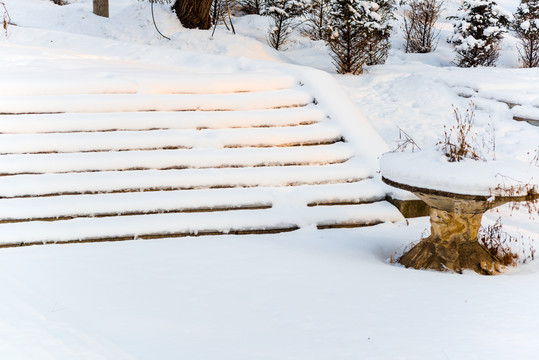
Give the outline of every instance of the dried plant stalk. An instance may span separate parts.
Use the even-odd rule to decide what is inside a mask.
[[[393,151],[396,152],[405,152],[409,147],[413,153],[416,150],[421,150],[420,146],[416,143],[414,139],[409,135],[401,128],[398,125],[397,127],[399,130],[399,138],[396,142],[397,144],[397,148]]]
[[[472,101],[464,115],[458,109],[454,107],[455,122],[450,128],[444,127],[444,138],[437,143],[450,162],[458,162],[465,159],[480,160],[487,161],[485,153],[491,153],[493,158],[495,158],[495,135],[493,126],[490,127],[490,139],[486,142],[484,137],[480,136],[473,128],[475,117],[475,107]]]
[[[7,37],[8,36],[8,32],[7,31],[8,27],[11,23],[11,19],[9,15],[8,11],[3,1],[0,0],[0,4],[1,6],[0,11],[2,11],[2,22],[5,36]]]

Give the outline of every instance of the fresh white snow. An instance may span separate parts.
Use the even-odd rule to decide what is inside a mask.
[[[342,202],[364,202],[382,200],[385,196],[385,188],[380,182],[372,179],[362,181],[336,184],[312,185],[305,185],[292,188],[287,186],[213,189],[195,189],[187,191],[128,192],[124,193],[104,193],[78,196],[34,197],[26,197],[7,199],[2,200],[5,207],[0,208],[0,218],[22,220],[36,218],[53,218],[63,216],[86,216],[112,214],[178,211],[202,209],[231,208],[250,206],[270,206],[274,203],[278,206],[289,206],[291,202],[286,200],[290,194],[294,194],[294,202],[305,205],[321,203]]]
[[[439,151],[419,151],[412,153],[389,153],[384,155],[380,162],[382,175],[388,179],[398,183],[415,187],[442,191],[450,193],[489,196],[524,196],[530,191],[539,192],[539,167],[521,162],[495,161],[487,161],[466,159],[458,162],[449,162],[444,154]]]
[[[537,116],[539,70],[518,68],[516,40],[510,33],[505,37],[498,68],[459,69],[450,64],[454,57],[445,39],[452,31],[447,19],[440,20],[441,40],[433,54],[405,54],[397,24],[387,65],[369,67],[363,76],[334,75],[327,46],[293,33],[286,51],[278,53],[264,44],[269,19],[255,16],[234,17],[237,36],[219,26],[213,39],[208,31],[183,29],[166,5],[154,5],[158,26],[172,41],[162,39],[154,30],[148,1],[110,0],[110,20],[91,14],[91,0],[70,0],[68,6],[57,6],[48,0],[4,0],[14,24],[8,28],[8,38],[0,37],[0,112],[85,111],[76,114],[0,115],[0,151],[13,153],[29,145],[35,152],[89,150],[81,131],[125,130],[122,143],[110,144],[104,134],[95,133],[101,148],[129,149],[144,136],[147,148],[168,145],[159,130],[177,129],[184,145],[203,153],[230,145],[247,146],[264,141],[255,129],[247,129],[232,143],[222,142],[229,128],[311,124],[318,126],[301,133],[276,128],[275,136],[294,143],[314,134],[333,136],[337,127],[348,140],[337,157],[331,153],[304,155],[317,161],[343,159],[353,154],[369,154],[366,158],[353,157],[350,163],[328,165],[328,171],[321,175],[317,165],[287,168],[288,173],[277,173],[270,167],[168,170],[165,174],[155,171],[98,172],[87,174],[46,174],[0,177],[0,194],[3,198],[2,219],[48,218],[68,214],[88,216],[61,222],[32,222],[34,241],[50,240],[51,234],[94,236],[80,232],[82,223],[94,224],[102,235],[135,236],[136,231],[166,230],[172,233],[197,232],[211,219],[217,230],[225,230],[231,223],[242,226],[292,225],[290,219],[303,209],[294,205],[328,201],[379,200],[387,191],[377,177],[364,181],[379,169],[377,156],[395,147],[401,127],[425,150],[432,149],[454,119],[453,106],[463,111],[475,103],[476,127],[482,133],[495,126],[497,160],[528,165],[539,148],[539,127],[512,120],[512,116]],[[0,358],[12,360],[229,359],[441,359],[537,359],[539,355],[539,262],[531,261],[496,277],[409,270],[389,263],[388,259],[428,232],[428,218],[403,220],[360,229],[315,230],[320,219],[379,220],[396,214],[384,204],[375,204],[359,214],[349,206],[307,208],[299,231],[268,235],[186,237],[147,241],[41,246],[0,249]],[[489,226],[501,215],[505,230],[519,237],[519,247],[528,251],[539,235],[539,215],[503,206],[485,215],[483,222]],[[253,216],[252,210],[232,210],[225,213],[191,213],[189,223],[177,222],[177,214],[161,212],[209,206],[269,206],[268,219]],[[208,114],[203,111],[117,113],[112,121],[108,114],[94,112],[95,103],[123,110],[183,109],[239,109]],[[136,215],[97,222],[91,216],[104,205],[112,214],[152,209],[151,221]],[[29,223],[19,222],[6,226],[0,241],[13,242]],[[26,195],[50,195],[60,191],[87,192],[76,204],[69,196],[17,198]],[[275,96],[281,105],[283,99],[304,107],[265,109],[265,104]],[[195,186],[225,188],[189,190],[190,195],[174,191],[155,194],[154,188],[180,189]],[[63,136],[82,136],[78,149],[69,148],[61,140]],[[459,2],[447,2],[444,16],[454,14]],[[514,12],[517,1],[501,0],[499,5]],[[158,94],[174,92],[165,103],[155,103]],[[257,91],[234,103],[238,91]],[[300,180],[295,189],[294,198],[288,198],[290,182]],[[178,102],[185,92],[196,93],[190,101]],[[305,65],[331,72],[327,74],[290,63]],[[69,166],[87,167],[78,157]],[[312,184],[341,182],[322,189]],[[114,194],[126,188],[145,191]],[[191,131],[206,131],[205,136],[191,136]],[[26,166],[22,161],[12,161],[9,166]],[[263,159],[253,151],[253,162]],[[107,95],[94,93],[104,87]],[[349,95],[356,104],[342,100]],[[283,153],[283,161],[294,157]]]
[[[82,193],[105,192],[128,190],[173,189],[184,189],[218,187],[282,186],[291,185],[352,182],[362,180],[371,176],[371,169],[360,160],[354,158],[344,164],[340,163],[326,165],[324,173],[320,171],[320,165],[288,166],[285,172],[270,166],[231,168],[232,167],[201,169],[172,169],[164,171],[154,170],[105,171],[85,173],[66,173],[28,174],[15,177],[11,176],[0,176],[0,197],[13,197],[31,195],[49,195],[64,192]]]
[[[83,152],[55,154],[26,154],[4,155],[0,159],[0,174],[23,174],[60,173],[90,171],[105,171],[139,169],[175,169],[245,167],[280,165],[314,164],[341,163],[353,157],[353,152],[348,144],[340,143],[317,147],[294,147],[290,149],[282,147],[237,148],[215,149],[210,147],[211,141],[208,141],[207,148],[166,150],[150,150],[103,152]]]
[[[281,90],[283,91],[255,92],[236,94],[211,94],[207,95],[191,94],[128,95],[122,94],[93,95],[27,96],[4,96],[4,102],[0,108],[0,113],[9,114],[40,113],[89,112],[99,109],[103,112],[162,111],[193,111],[232,110],[252,110],[271,109],[279,106],[284,107],[303,106],[312,102],[313,98],[305,92],[296,90]]]
[[[325,123],[318,123],[299,127],[275,128],[211,129],[198,130],[194,129],[182,130],[150,130],[103,132],[82,132],[35,134],[0,134],[0,153],[10,154],[40,152],[74,152],[116,150],[125,150],[167,148],[175,146],[183,148],[202,148],[210,145],[214,148],[231,147],[262,147],[272,145],[301,144],[312,142],[324,143],[334,141],[341,137],[340,130],[333,124]],[[184,123],[183,117],[176,115],[175,123]],[[147,126],[151,128],[155,123],[150,121]],[[221,120],[215,118],[213,122]]]
[[[205,112],[157,112],[132,112],[115,113],[113,119],[110,114],[104,113],[50,114],[15,115],[1,115],[0,122],[4,134],[31,133],[52,133],[95,131],[142,130],[169,129],[219,129],[232,128],[293,126],[301,124],[309,124],[322,121],[325,115],[323,111],[313,106],[287,108],[266,110]]]

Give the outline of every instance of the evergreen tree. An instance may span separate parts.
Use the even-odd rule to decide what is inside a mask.
[[[328,33],[328,19],[330,8],[330,0],[312,0],[307,6],[305,15],[306,21],[306,25],[303,30],[303,34],[307,36],[312,40],[323,40],[327,39]]]
[[[261,14],[271,17],[273,23],[268,32],[267,37],[268,43],[277,50],[280,50],[290,35],[291,31],[291,26],[294,18],[303,14],[307,7],[307,2],[300,0],[268,0],[266,3],[266,7]]]
[[[368,65],[376,65],[385,63],[391,45],[389,40],[390,38],[392,27],[390,20],[395,20],[393,13],[395,7],[394,6],[393,0],[378,0],[377,2],[378,8],[376,12],[380,17],[377,21],[380,26],[373,28],[369,33],[369,39],[367,43],[367,58],[365,64]]]
[[[363,70],[363,65],[380,63],[385,61],[389,47],[389,38],[391,27],[388,21],[392,15],[391,11],[393,7],[391,2],[384,0],[380,2],[383,6],[371,1],[351,0],[332,0],[329,20],[331,33],[329,43],[335,65],[338,73],[345,73],[360,74]]]
[[[512,14],[506,11],[499,6],[492,0],[464,0],[462,4],[459,8],[456,16],[450,17],[453,21],[453,29],[454,33],[448,40],[454,47],[456,54],[456,64],[460,67],[494,66],[496,61],[499,56],[500,43],[507,28],[513,18]]]
[[[539,0],[522,0],[515,15],[515,21],[513,24],[513,28],[520,42],[518,49],[523,66],[527,68],[535,67],[539,67]]]

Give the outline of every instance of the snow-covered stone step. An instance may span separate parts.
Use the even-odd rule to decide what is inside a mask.
[[[111,73],[104,77],[102,73],[78,71],[74,74],[66,69],[60,72],[39,73],[38,77],[33,73],[3,73],[0,85],[0,96],[25,95],[103,94],[134,94],[138,93],[151,94],[213,94],[277,90],[290,88],[297,85],[298,81],[295,77],[278,72],[245,72],[206,74],[199,74],[165,71],[150,71],[128,73],[128,70],[118,74]]]
[[[323,120],[325,116],[324,112],[312,104],[304,107],[243,111],[223,111],[201,112],[195,111],[173,112],[137,112],[46,114],[0,115],[0,133],[7,134],[30,133],[56,133],[63,132],[148,130],[153,129],[213,129],[259,127],[294,126],[319,122]]]
[[[329,145],[298,147],[283,147],[204,149],[149,150],[133,151],[95,152],[32,154],[20,154],[0,155],[0,175],[83,172],[125,170],[218,168],[228,167],[284,166],[341,163],[351,158],[354,154],[353,149],[349,144],[341,142]]]
[[[361,159],[355,157],[344,163],[325,165],[289,166],[285,168],[269,166],[264,167],[191,169],[179,170],[150,170],[79,173],[51,174],[6,176],[0,177],[0,196],[5,198],[14,197],[58,195],[67,194],[84,194],[112,192],[166,190],[183,189],[224,188],[267,186],[285,186],[307,184],[320,184],[353,182],[362,180],[373,176],[372,171]]]
[[[164,191],[82,195],[69,195],[50,197],[39,197],[4,199],[0,199],[0,222],[21,221],[45,219],[51,220],[80,217],[147,214],[165,212],[180,212],[229,210],[251,208],[266,208],[292,201],[301,205],[306,205],[348,203],[363,203],[379,201],[385,198],[385,189],[381,182],[368,179],[360,182],[337,184],[315,185],[305,185],[290,187],[269,187]]]
[[[26,223],[8,223],[0,224],[0,244],[24,244],[74,241],[109,240],[120,240],[147,237],[179,236],[183,235],[240,232],[238,233],[279,230],[292,230],[303,227],[318,226],[323,228],[331,226],[347,225],[364,226],[372,225],[386,221],[402,221],[402,215],[389,203],[383,201],[370,204],[327,207],[304,207],[290,206],[267,209],[200,213],[177,213],[87,218],[79,218],[57,221],[35,221]]]
[[[136,150],[196,148],[249,147],[286,146],[321,144],[335,143],[341,139],[340,130],[336,126],[322,123],[317,123],[300,127],[244,128],[235,129],[181,130],[125,131],[30,134],[0,134],[0,154],[35,153],[69,152]]]
[[[0,114],[64,113],[112,112],[155,111],[215,111],[256,110],[304,106],[314,101],[313,96],[304,91],[296,89],[271,91],[251,92],[228,94],[163,94],[159,95],[127,94],[87,94],[79,95],[3,96],[0,105]]]
[[[512,110],[513,115],[513,119],[519,121],[525,121],[534,126],[539,126],[539,107],[524,106],[515,106]]]

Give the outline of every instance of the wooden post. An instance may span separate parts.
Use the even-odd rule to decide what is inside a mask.
[[[109,18],[109,7],[108,0],[93,0],[93,13],[99,16],[105,17]]]

